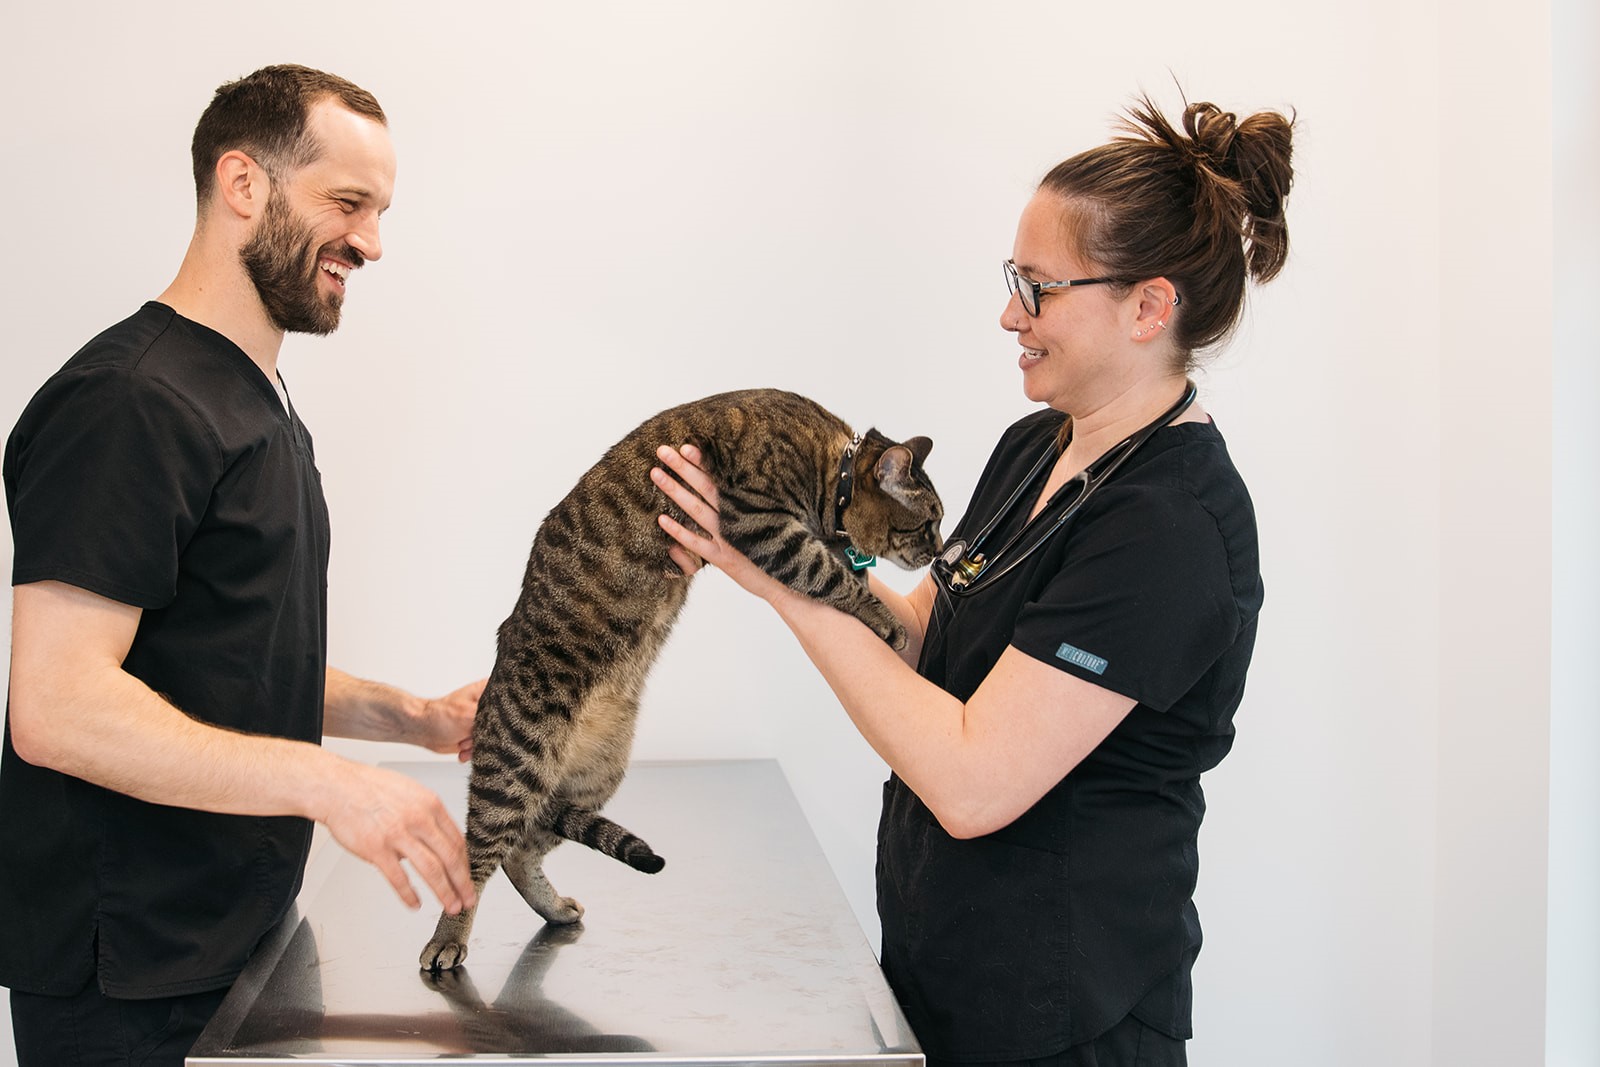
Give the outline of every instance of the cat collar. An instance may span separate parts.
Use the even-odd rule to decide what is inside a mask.
[[[844,526],[843,515],[853,496],[853,458],[861,442],[861,435],[855,434],[844,451],[840,463],[834,495],[835,512],[834,516],[835,534],[839,536],[848,536]]]
[[[853,459],[862,439],[858,434],[853,436],[842,456],[834,495],[835,513],[835,535],[842,537],[850,537],[844,527],[843,515],[853,496]],[[858,572],[876,565],[876,557],[858,550],[853,545],[847,544],[845,551],[847,561],[853,571]]]

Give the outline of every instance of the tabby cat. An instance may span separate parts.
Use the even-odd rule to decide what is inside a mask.
[[[598,813],[626,773],[642,684],[685,599],[689,582],[668,557],[669,540],[656,522],[662,512],[693,525],[649,480],[658,445],[693,443],[718,487],[721,535],[776,579],[856,616],[897,649],[905,647],[905,631],[857,572],[875,554],[912,569],[929,563],[941,549],[942,503],[921,468],[932,442],[921,436],[896,444],[872,429],[857,439],[844,422],[806,397],[771,389],[720,394],[667,410],[649,419],[608,451],[546,518],[536,533],[517,605],[499,629],[497,657],[476,717],[466,832],[472,878],[478,891],[501,865],[524,900],[549,923],[573,923],[583,914],[580,904],[557,893],[542,871],[542,859],[562,838],[575,840],[651,874],[665,865],[646,843]],[[473,911],[442,917],[419,962],[428,970],[452,969],[464,961]]]

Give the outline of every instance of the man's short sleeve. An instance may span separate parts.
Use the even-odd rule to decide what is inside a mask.
[[[50,380],[32,400],[6,445],[5,478],[15,544],[13,585],[46,580],[61,581],[140,608],[153,609],[168,605],[175,594],[180,554],[201,521],[222,469],[221,451],[215,437],[182,399],[158,382],[125,368],[93,367],[62,372]]]
[[[1097,500],[1093,516],[1080,515],[1059,571],[1021,612],[1011,643],[1024,653],[1162,712],[1189,690],[1234,642],[1242,622],[1233,591],[1225,542],[1214,518],[1192,494],[1179,489],[1142,486],[1107,489]]]

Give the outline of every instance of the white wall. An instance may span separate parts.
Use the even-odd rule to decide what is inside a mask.
[[[1594,329],[1593,294],[1600,290],[1600,209],[1593,196],[1594,176],[1600,169],[1600,71],[1593,60],[1600,37],[1600,8],[1587,0],[1560,0],[1552,5],[1554,48],[1554,211],[1561,224],[1555,228],[1553,447],[1557,458],[1553,488],[1553,612],[1550,801],[1548,1029],[1547,1062],[1562,1067],[1593,1064],[1600,1041],[1600,910],[1600,777],[1595,771],[1600,741],[1600,593],[1600,423],[1592,415],[1593,398],[1600,395],[1600,345]]]
[[[1537,4],[1521,12],[1521,32],[1499,33],[1500,16],[1441,9],[1437,29],[1441,43],[1439,275],[1443,298],[1423,318],[1434,331],[1442,422],[1439,633],[1440,644],[1434,970],[1434,1062],[1447,1065],[1542,1062],[1547,961],[1540,947],[1547,930],[1551,607],[1551,445],[1553,277],[1549,9]],[[1514,277],[1507,292],[1494,279]],[[1485,77],[1487,61],[1500,76]]]
[[[610,441],[659,407],[726,388],[771,384],[809,393],[857,424],[933,436],[935,480],[959,511],[999,429],[1023,412],[998,267],[1033,182],[1056,160],[1108,136],[1111,117],[1141,88],[1174,107],[1174,82],[1229,109],[1298,108],[1290,268],[1255,297],[1239,339],[1201,385],[1258,502],[1269,600],[1233,756],[1208,779],[1194,1064],[1532,1063],[1543,1040],[1545,849],[1549,714],[1550,450],[1550,283],[1548,7],[1373,1],[1294,11],[1273,0],[1118,5],[909,3],[475,4],[315,4],[286,0],[260,16],[187,0],[157,6],[33,4],[7,14],[0,69],[6,116],[0,198],[10,205],[0,276],[10,334],[0,366],[0,423],[9,428],[32,390],[85,339],[166,286],[189,234],[188,135],[215,85],[269,62],[298,61],[342,73],[375,92],[389,112],[402,166],[382,260],[356,277],[337,336],[287,342],[282,372],[314,433],[334,520],[332,659],[346,669],[434,693],[486,672],[537,521]],[[777,756],[873,941],[872,843],[881,768],[775,621],[713,574],[701,581],[648,691],[637,758]],[[1519,664],[1508,678],[1480,654],[1479,638],[1509,614],[1519,621]],[[1473,548],[1487,513],[1513,570],[1488,573]],[[1504,685],[1520,693],[1516,728],[1495,728]],[[1492,123],[1460,108],[1459,93],[1478,104],[1505,100]],[[1517,511],[1501,516],[1484,497],[1510,484]],[[342,745],[363,758],[415,758],[406,750]],[[1515,180],[1495,166],[1508,139],[1519,154]],[[1495,893],[1457,884],[1495,867]],[[1483,813],[1497,850],[1473,852]]]

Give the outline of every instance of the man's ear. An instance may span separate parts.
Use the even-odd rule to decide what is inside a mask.
[[[242,219],[254,218],[263,211],[270,195],[270,181],[264,169],[242,150],[229,150],[217,160],[214,174],[218,199],[234,214]]]

